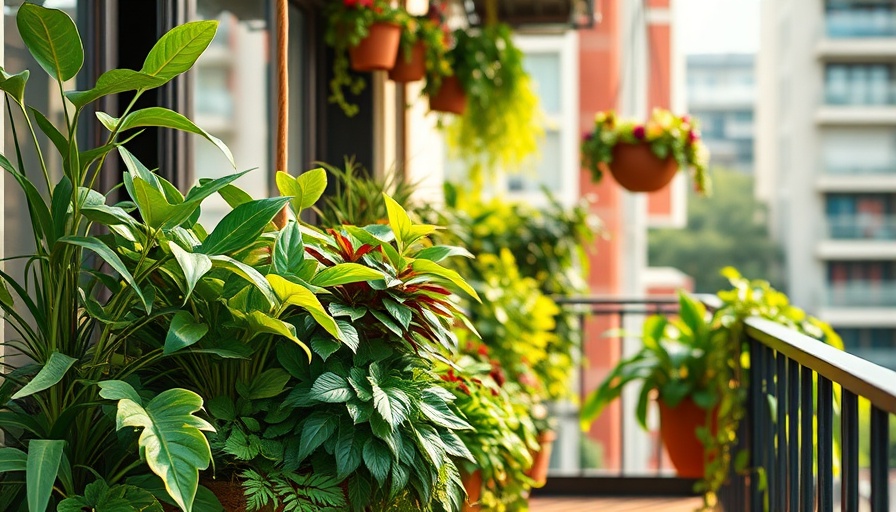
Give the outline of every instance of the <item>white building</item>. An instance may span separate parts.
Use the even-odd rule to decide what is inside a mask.
[[[889,0],[780,0],[763,2],[757,119],[757,192],[772,205],[773,232],[785,248],[789,295],[794,302],[828,321],[841,333],[849,350],[887,366],[896,367],[896,2]]]

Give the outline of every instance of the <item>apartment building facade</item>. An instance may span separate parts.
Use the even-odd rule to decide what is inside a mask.
[[[788,292],[794,302],[831,323],[843,337],[847,350],[886,366],[896,367],[896,138],[896,2],[889,0],[783,0],[763,3],[757,122],[757,187],[759,195],[771,204],[773,232],[785,248]]]

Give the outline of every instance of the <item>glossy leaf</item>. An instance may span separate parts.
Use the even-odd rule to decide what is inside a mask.
[[[27,454],[19,449],[8,447],[0,447],[0,473],[6,472],[25,471],[26,469]]]
[[[312,278],[311,283],[316,286],[325,287],[335,286],[357,282],[384,279],[385,275],[381,272],[357,263],[341,263],[330,267],[325,268],[319,272]]]
[[[383,194],[387,211],[388,219],[396,240],[401,247],[403,240],[407,239],[410,235],[412,223],[406,211],[393,199],[388,194],[384,193]]]
[[[66,236],[58,241],[82,247],[92,251],[99,256],[117,272],[131,287],[134,292],[141,300],[147,313],[151,312],[152,305],[137,285],[133,277],[117,255],[108,247],[96,238],[86,237]]]
[[[205,336],[209,329],[208,325],[202,322],[197,322],[191,313],[184,311],[179,311],[173,317],[165,340],[163,353],[167,355],[195,344]]]
[[[259,236],[287,202],[288,198],[278,197],[258,200],[240,205],[226,215],[204,241],[199,251],[206,254],[224,254],[243,249],[258,238]]]
[[[388,449],[383,443],[376,439],[372,438],[368,438],[364,445],[362,454],[364,463],[376,480],[382,485],[384,484],[389,472],[392,462],[392,458]]]
[[[412,268],[419,273],[427,273],[445,279],[449,281],[478,301],[482,302],[475,290],[455,271],[444,267],[429,260],[417,259],[411,263]]]
[[[189,70],[212,41],[218,25],[218,21],[196,21],[177,26],[163,35],[150,51],[145,60],[141,72],[151,76],[169,80]]]
[[[31,72],[27,70],[14,74],[9,74],[0,67],[0,89],[8,94],[20,105],[24,105],[25,100],[24,98],[26,84]]]
[[[269,274],[266,278],[279,299],[285,304],[293,305],[301,307],[307,310],[317,322],[333,336],[339,338],[340,336],[340,331],[335,321],[325,310],[317,297],[307,288],[275,274]]]
[[[268,333],[282,336],[287,338],[299,345],[307,354],[310,361],[311,355],[310,349],[297,337],[294,326],[277,318],[272,317],[259,311],[252,311],[247,315],[250,325],[254,332],[259,333]]]
[[[14,400],[26,397],[49,388],[60,382],[66,373],[77,360],[59,352],[53,352],[48,359],[42,368],[29,383],[12,396]]]
[[[65,441],[58,440],[35,439],[29,441],[26,465],[26,472],[25,476],[27,493],[27,499],[29,511],[36,512],[46,510],[53,490],[53,486],[56,480],[62,458]]]
[[[102,97],[123,92],[139,90],[146,90],[158,87],[166,83],[167,79],[128,69],[113,69],[105,72],[98,78],[94,87],[84,91],[69,91],[64,94],[78,109]]]
[[[256,289],[260,291],[272,308],[277,304],[277,298],[271,286],[265,278],[254,268],[228,256],[210,256],[214,268],[224,268],[238,275],[250,283],[254,285]]]
[[[50,9],[31,3],[25,3],[20,7],[16,17],[16,21],[20,36],[31,54],[42,68],[52,77],[61,83],[74,77],[81,68],[84,58],[83,48],[77,28],[73,20],[63,11],[56,9]]]
[[[340,428],[340,434],[337,440],[335,450],[335,455],[337,470],[337,478],[342,479],[356,471],[361,462],[361,448],[355,440],[354,428]]]
[[[311,414],[303,424],[297,458],[297,462],[302,461],[334,434],[338,425],[338,417],[329,413],[322,411],[318,411]]]
[[[189,253],[173,242],[169,242],[169,247],[184,275],[186,282],[186,288],[184,291],[184,304],[185,304],[199,280],[212,269],[212,261],[207,255],[199,253]]]
[[[312,398],[323,402],[332,403],[342,403],[347,401],[352,398],[354,394],[346,379],[331,372],[326,372],[319,376],[315,381],[311,390]]]
[[[419,259],[426,259],[434,262],[438,262],[450,257],[456,256],[460,256],[472,259],[476,258],[466,248],[451,246],[440,245],[424,248],[414,256]]]
[[[272,257],[272,262],[274,273],[281,275],[293,275],[297,274],[304,259],[304,248],[301,231],[295,221],[290,220],[284,228],[282,228],[278,234],[273,250]]]
[[[211,451],[207,440],[202,431],[214,432],[214,428],[204,420],[194,415],[202,408],[202,397],[190,391],[176,388],[164,391],[154,398],[144,407],[127,396],[115,392],[101,381],[101,397],[118,401],[117,428],[131,427],[142,429],[138,442],[149,468],[163,480],[167,492],[184,511],[191,512],[198,485],[198,471],[207,468],[211,460]]]
[[[252,380],[248,387],[248,392],[245,398],[252,400],[257,400],[275,397],[284,391],[289,380],[290,376],[284,369],[274,368],[263,372]]]

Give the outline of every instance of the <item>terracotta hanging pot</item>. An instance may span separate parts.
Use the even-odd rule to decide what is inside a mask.
[[[370,25],[369,34],[356,46],[349,48],[349,53],[351,68],[355,71],[391,70],[395,65],[399,46],[401,27],[397,24],[378,22]]]
[[[705,425],[707,412],[695,404],[692,399],[686,398],[673,408],[668,407],[663,401],[659,399],[660,423],[660,432],[662,441],[676,470],[679,477],[686,478],[702,478],[704,474],[704,446],[696,435],[697,428]],[[717,407],[712,413],[717,415]],[[715,429],[715,420],[713,420],[713,429]]]
[[[619,143],[612,149],[612,161],[608,164],[602,164],[621,186],[632,192],[651,192],[659,190],[666,186],[674,177],[678,169],[678,165],[674,158],[670,156],[664,159],[657,157],[651,150],[647,143],[632,144],[628,143]]]
[[[460,82],[456,76],[444,77],[439,91],[429,98],[430,109],[434,111],[448,112],[460,115],[464,113],[466,106],[466,95]]]
[[[390,70],[388,75],[391,80],[402,83],[412,82],[421,80],[425,75],[425,53],[426,47],[424,42],[418,41],[413,45],[409,58],[404,51],[400,49],[394,67]]]
[[[556,439],[556,433],[552,431],[544,431],[537,437],[540,444],[540,449],[532,453],[533,463],[532,467],[527,471],[527,475],[534,480],[536,487],[541,487],[546,484],[549,465],[553,444]]]
[[[483,483],[482,478],[481,470],[477,469],[471,473],[467,473],[466,471],[462,471],[461,477],[463,485],[467,493],[467,498],[462,507],[461,512],[478,512],[482,506],[479,503]]]

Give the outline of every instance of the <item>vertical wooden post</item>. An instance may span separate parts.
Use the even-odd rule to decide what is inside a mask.
[[[275,168],[276,172],[287,172],[288,162],[288,88],[289,84],[288,69],[288,54],[289,50],[288,39],[289,23],[288,0],[277,0],[276,7],[277,73],[277,139]],[[283,207],[273,221],[278,228],[284,228],[288,219],[287,205]]]

